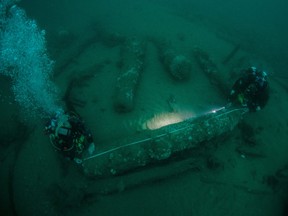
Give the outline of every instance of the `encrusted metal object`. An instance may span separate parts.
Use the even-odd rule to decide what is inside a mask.
[[[134,106],[135,95],[137,90],[138,84],[142,73],[144,69],[144,57],[145,59],[146,42],[138,40],[134,38],[126,41],[126,43],[122,46],[120,54],[120,60],[119,64],[120,70],[119,74],[117,78],[114,99],[114,106],[117,112],[129,112],[133,110]]]
[[[234,109],[230,110],[225,108],[218,111],[214,111],[198,117],[185,120],[185,121],[170,125],[154,130],[146,130],[137,135],[128,139],[118,140],[115,144],[116,147],[96,154],[83,159],[83,164],[82,164],[85,174],[92,177],[100,177],[100,178],[124,174],[139,168],[143,168],[149,165],[160,163],[167,159],[168,163],[170,157],[178,153],[198,147],[204,141],[208,141],[215,137],[220,136],[226,132],[230,131],[237,125],[245,111],[242,109]]]

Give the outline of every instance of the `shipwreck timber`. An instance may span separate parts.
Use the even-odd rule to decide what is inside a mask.
[[[194,58],[201,69],[207,77],[212,85],[216,87],[220,91],[221,95],[226,95],[227,97],[227,93],[230,91],[230,88],[228,84],[223,78],[219,69],[217,65],[210,56],[207,52],[198,47],[196,47],[193,51]]]

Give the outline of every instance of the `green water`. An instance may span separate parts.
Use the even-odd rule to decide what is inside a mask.
[[[55,60],[55,73],[52,79],[59,88],[59,94],[62,99],[71,80],[77,80],[70,93],[71,100],[77,102],[74,108],[81,115],[93,134],[97,151],[112,148],[114,141],[138,134],[145,129],[153,129],[191,117],[195,117],[225,105],[227,96],[220,89],[230,89],[242,69],[253,64],[268,71],[271,90],[270,100],[264,110],[246,115],[240,125],[226,135],[206,143],[183,162],[175,161],[162,165],[148,168],[146,173],[140,172],[129,178],[124,176],[113,180],[97,180],[83,176],[83,170],[70,161],[66,161],[59,152],[55,152],[43,132],[44,122],[35,120],[22,122],[23,112],[14,101],[10,86],[12,81],[0,76],[1,113],[0,154],[0,202],[0,215],[98,215],[102,216],[121,215],[166,215],[200,216],[217,215],[277,216],[285,215],[284,208],[287,201],[288,162],[287,157],[288,120],[287,79],[287,3],[281,0],[271,1],[240,1],[233,0],[177,1],[152,0],[146,1],[86,0],[82,1],[54,0],[23,0],[18,5],[25,9],[29,17],[35,19],[40,27],[46,30],[47,44],[50,56]],[[114,110],[115,85],[120,69],[122,38],[136,38],[146,42],[144,69],[135,92],[133,112],[121,113]],[[175,52],[188,57],[192,65],[190,78],[179,82],[172,77],[162,64],[154,40],[167,42]],[[218,86],[210,82],[208,77],[204,74],[193,56],[195,46],[205,50],[219,69],[219,76],[226,86]],[[227,61],[227,57],[237,45],[241,48]],[[106,194],[112,188],[116,190]]]

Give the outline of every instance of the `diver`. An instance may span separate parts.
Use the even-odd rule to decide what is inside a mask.
[[[78,164],[82,163],[82,155],[83,151],[87,149],[90,155],[94,152],[95,148],[92,135],[90,131],[86,127],[82,119],[77,114],[73,113],[68,113],[59,111],[51,118],[50,118],[45,127],[45,134],[49,135],[50,141],[54,148],[62,153],[65,157],[75,161]]]
[[[260,110],[264,108],[269,98],[269,87],[267,79],[267,72],[260,70],[255,67],[251,67],[243,71],[244,75],[235,82],[233,86],[228,99],[229,101],[229,105],[238,107],[238,106],[242,107],[246,107],[248,112],[255,112]]]

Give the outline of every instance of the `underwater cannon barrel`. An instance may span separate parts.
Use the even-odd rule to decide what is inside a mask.
[[[139,168],[159,163],[165,160],[169,161],[169,158],[177,153],[183,152],[198,147],[203,141],[207,141],[233,129],[238,123],[242,117],[244,110],[242,109],[237,109],[229,110],[225,109],[217,112],[212,112],[196,118],[191,118],[179,123],[174,124],[163,127],[156,130],[147,130],[128,139],[119,140],[113,145],[118,147],[116,147],[91,156],[84,159],[82,164],[84,172],[87,176],[92,177],[100,178],[124,174]]]
[[[209,76],[209,77],[214,80],[216,79],[219,73],[217,65],[215,64],[211,58],[208,53],[198,47],[196,47],[193,51],[195,58],[198,64],[205,74]]]
[[[190,60],[188,60],[186,56],[177,54],[172,50],[170,49],[166,49],[168,50],[162,50],[161,59],[161,61],[166,69],[172,76],[175,80],[186,80],[190,78],[191,70],[191,64]]]
[[[120,72],[117,78],[114,99],[114,106],[117,112],[128,112],[133,110],[134,106],[134,102],[136,90],[142,73],[144,68],[144,57],[145,59],[146,42],[138,40],[134,38],[132,39],[128,39],[121,49],[120,54],[120,63],[119,61]]]
[[[228,86],[229,86],[224,80],[222,77],[223,77],[220,72],[217,65],[216,64],[212,59],[209,54],[205,51],[198,47],[196,47],[195,49],[194,47],[193,54],[195,59],[197,63],[201,69],[207,77],[212,85],[216,86],[218,88],[222,95],[227,95],[227,93],[230,90]]]
[[[174,79],[178,81],[184,81],[189,79],[191,75],[192,65],[191,61],[184,55],[182,54],[178,54],[175,50],[171,45],[170,43],[163,39],[151,38],[151,42],[155,45],[158,51],[159,55],[160,62],[161,62],[164,68],[172,77]]]

